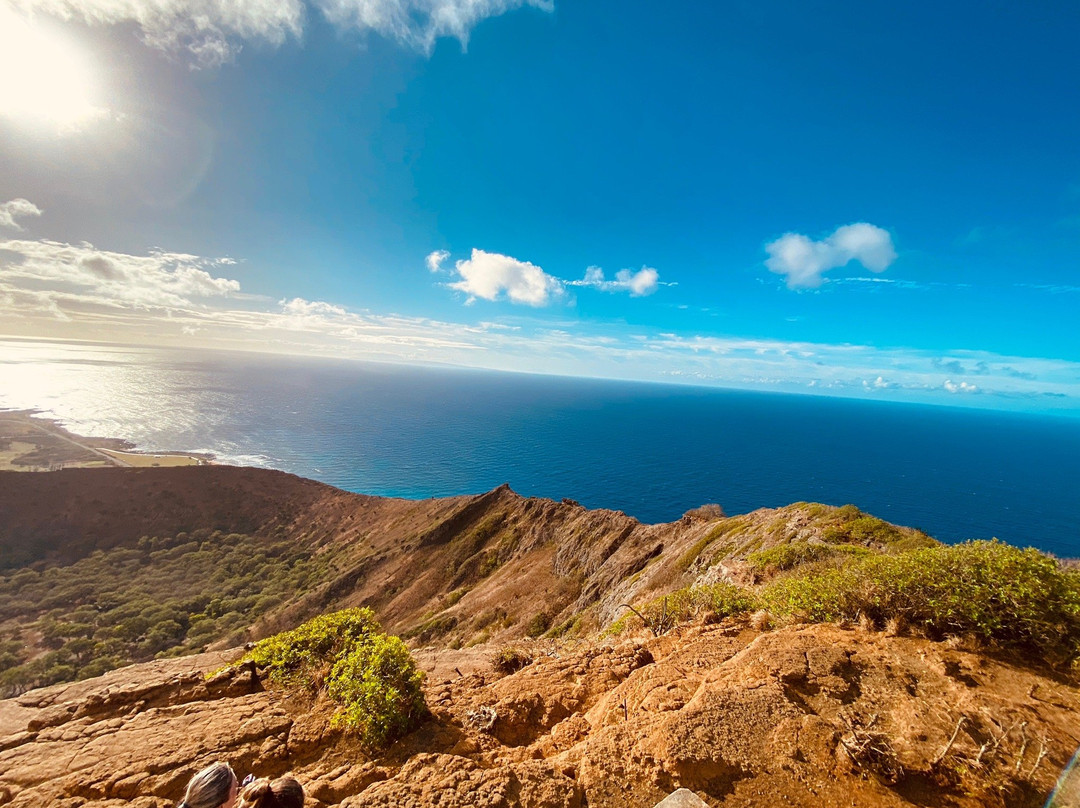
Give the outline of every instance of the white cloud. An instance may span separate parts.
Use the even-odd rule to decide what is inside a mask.
[[[290,36],[298,37],[302,33],[305,11],[303,0],[127,0],[14,0],[16,6],[25,12],[45,14],[67,20],[72,19],[95,25],[136,24],[147,45],[176,56],[183,56],[195,67],[215,67],[232,60],[246,41],[280,45]]]
[[[0,263],[0,279],[31,289],[44,287],[58,292],[92,296],[99,301],[121,306],[189,307],[196,299],[222,297],[238,292],[241,287],[236,280],[214,276],[207,270],[216,268],[218,261],[186,254],[155,251],[144,257],[99,250],[87,242],[75,245],[45,240],[0,240],[0,250],[15,254],[15,259]]]
[[[530,6],[550,12],[554,7],[552,0],[313,0],[329,21],[342,28],[352,28],[362,31],[373,31],[430,55],[437,38],[449,36],[458,39],[464,49],[472,29],[480,21],[525,6]]]
[[[17,198],[4,203],[0,203],[0,226],[22,231],[22,227],[16,219],[31,216],[40,216],[43,211],[34,204],[24,198]]]
[[[979,392],[979,387],[966,381],[954,382],[948,378],[943,384],[944,389],[950,393],[975,393]]]
[[[770,257],[764,262],[769,270],[786,277],[788,287],[793,289],[818,287],[824,282],[823,273],[845,265],[854,259],[871,271],[877,273],[885,271],[897,258],[890,234],[886,230],[867,223],[856,223],[843,226],[821,241],[814,241],[802,234],[788,233],[765,246]]]
[[[422,317],[354,311],[338,303],[294,297],[277,301],[240,294],[237,281],[221,276],[226,261],[158,250],[147,255],[132,255],[49,241],[0,240],[0,320],[10,335],[217,348],[411,362],[433,362],[494,369],[646,380],[663,380],[761,390],[794,391],[983,406],[1075,411],[1080,404],[1080,362],[965,351],[940,352],[910,349],[667,333],[607,323],[595,326],[568,316],[561,322],[518,315],[507,322],[445,322]],[[516,290],[523,303],[561,295],[561,284],[538,267],[504,256],[475,250],[459,283],[497,298]]]
[[[478,298],[493,301],[497,300],[504,294],[511,302],[543,307],[565,293],[561,281],[534,264],[496,253],[491,253],[474,248],[469,259],[456,261],[455,270],[462,280],[448,284],[450,288],[469,294],[469,303]]]
[[[889,389],[895,386],[891,382],[887,381],[884,377],[879,375],[873,380],[863,379],[862,384],[863,388],[868,391]]]
[[[553,0],[12,0],[16,9],[28,14],[38,13],[99,25],[135,24],[147,45],[188,61],[193,67],[210,68],[232,61],[247,41],[279,46],[290,37],[300,38],[310,6],[339,28],[377,33],[429,55],[438,37],[456,37],[465,48],[472,28],[481,21],[527,5],[552,12]]]
[[[426,265],[430,272],[434,273],[440,271],[442,263],[451,255],[448,250],[437,250],[428,254],[425,260]]]
[[[650,267],[644,267],[636,272],[626,269],[618,270],[614,280],[606,280],[602,269],[592,265],[586,269],[584,280],[570,282],[569,285],[591,287],[607,292],[616,292],[627,291],[633,296],[645,296],[654,293],[660,284],[658,271]]]

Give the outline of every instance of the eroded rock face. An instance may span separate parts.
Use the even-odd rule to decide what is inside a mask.
[[[17,806],[162,806],[178,802],[189,775],[212,760],[227,759],[240,774],[278,775],[291,770],[305,786],[311,805],[573,808],[584,805],[651,808],[679,788],[687,788],[707,805],[794,806],[1040,806],[1080,740],[1080,689],[1044,674],[939,643],[825,626],[794,627],[761,634],[740,623],[685,628],[670,635],[605,643],[533,644],[533,662],[509,677],[494,673],[480,648],[419,657],[429,671],[426,697],[434,717],[378,758],[369,758],[349,739],[328,729],[329,708],[265,690],[246,670],[207,678],[228,656],[214,655],[134,666],[95,680],[37,691],[0,704],[0,802]],[[494,723],[474,719],[494,711]]]

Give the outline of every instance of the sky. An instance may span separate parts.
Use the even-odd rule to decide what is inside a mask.
[[[542,0],[0,0],[0,335],[278,352],[1080,414],[1080,6],[1066,2],[1009,3],[695,2],[661,8],[654,3]]]

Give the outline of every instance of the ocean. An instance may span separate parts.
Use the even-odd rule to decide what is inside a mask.
[[[141,449],[212,452],[224,462],[274,467],[360,493],[417,498],[484,492],[504,482],[523,495],[573,499],[588,507],[621,510],[645,522],[666,522],[703,503],[717,502],[730,514],[804,501],[854,505],[889,521],[920,528],[943,541],[993,537],[1071,557],[1080,556],[1080,419],[794,395],[260,355],[7,340],[0,342],[0,409],[37,409],[79,434],[125,438]]]

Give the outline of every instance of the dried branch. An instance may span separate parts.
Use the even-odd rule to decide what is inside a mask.
[[[951,736],[945,746],[931,763],[935,766],[941,762],[952,748],[961,730],[968,719],[965,715],[961,715]]]
[[[1048,750],[1046,746],[1049,737],[1044,733],[1040,739],[1040,746],[1036,761],[1027,775],[1027,779],[1031,779],[1042,762],[1048,754]]]

